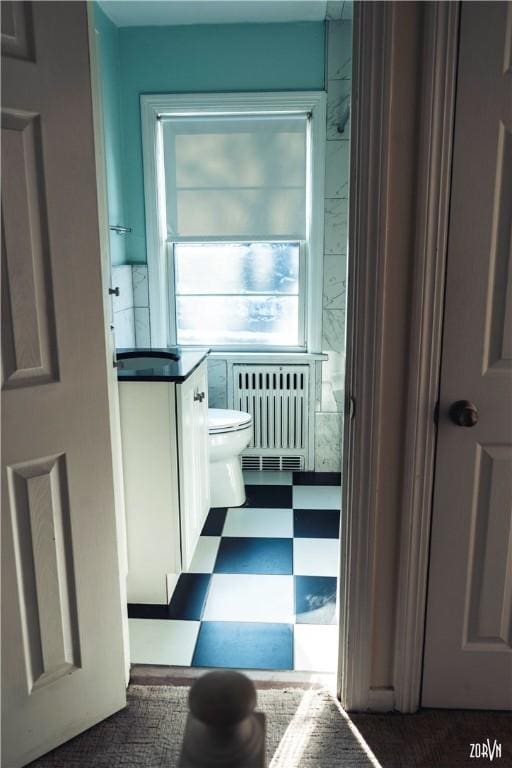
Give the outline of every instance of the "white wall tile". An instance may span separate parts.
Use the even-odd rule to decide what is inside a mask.
[[[341,352],[344,350],[345,320],[345,314],[343,310],[323,310],[322,317],[322,351],[326,352],[331,351]]]
[[[323,309],[345,309],[346,303],[346,257],[342,254],[326,254],[324,257],[323,282]]]
[[[148,272],[147,265],[133,265],[132,269],[133,291],[134,307],[149,307],[148,276]]]
[[[342,412],[344,405],[345,344],[345,310],[330,310],[323,310],[322,346],[322,350],[328,354],[328,359],[322,363],[322,397],[321,408],[322,412]]]
[[[350,141],[350,106],[351,80],[329,80],[327,87],[327,113],[326,132],[327,140],[346,141]],[[348,119],[344,126],[342,134],[338,129],[341,124],[348,116]]]
[[[315,422],[315,471],[322,471],[337,472],[341,471],[341,452],[342,430],[342,414],[324,413],[316,413]]]
[[[136,347],[147,347],[151,346],[150,335],[150,321],[149,308],[141,307],[135,307],[134,311],[135,335]]]
[[[347,225],[348,203],[348,199],[325,199],[325,206],[324,233],[324,252],[327,254],[343,254],[347,252]]]
[[[114,313],[114,331],[116,348],[131,347],[135,347],[135,338],[134,315],[133,307],[131,307]]]
[[[221,359],[212,358],[208,358],[207,364],[208,374],[208,403],[210,408],[227,408],[227,384],[226,361]]]
[[[326,151],[325,198],[348,198],[349,186],[349,141],[326,141]]]
[[[328,45],[327,68],[327,75],[328,79],[350,79],[352,71],[352,22],[348,21],[330,21],[328,24]]]
[[[133,305],[132,265],[120,265],[118,266],[113,266],[111,278],[112,284],[112,288],[118,287],[120,293],[119,297],[113,295],[113,311],[116,313],[134,306]]]

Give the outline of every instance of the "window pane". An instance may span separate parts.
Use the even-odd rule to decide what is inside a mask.
[[[177,312],[178,344],[190,344],[220,346],[228,345],[281,346],[295,346],[299,345],[298,332],[298,297],[294,296],[269,297],[265,296],[178,296],[177,301]]]
[[[254,294],[258,293],[287,294],[299,294],[299,243],[210,243],[208,244],[175,244],[176,295],[219,294]]]

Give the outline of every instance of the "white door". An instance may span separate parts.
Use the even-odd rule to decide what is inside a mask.
[[[512,50],[512,3],[462,3],[454,147],[454,154],[438,440],[431,548],[422,706],[480,708],[512,708]],[[469,401],[477,410],[462,406],[450,416],[450,406],[459,401]],[[458,426],[457,421],[471,423],[479,418],[475,426]]]
[[[86,3],[6,3],[2,3],[2,615],[2,767],[19,767],[125,706],[124,652],[109,417],[107,358],[103,310]]]

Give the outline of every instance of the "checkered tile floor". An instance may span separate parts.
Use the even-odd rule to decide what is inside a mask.
[[[132,663],[247,669],[290,670],[335,672],[337,650],[337,585],[341,494],[340,476],[334,473],[245,472],[247,502],[243,508],[211,509],[203,529],[189,572],[181,575],[169,605],[128,605]]]

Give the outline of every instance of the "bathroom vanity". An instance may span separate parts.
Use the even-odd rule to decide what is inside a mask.
[[[129,603],[168,603],[180,573],[188,569],[210,506],[208,440],[208,395],[206,361],[208,349],[165,348],[118,350],[118,374],[128,552],[128,573],[127,590]]]

